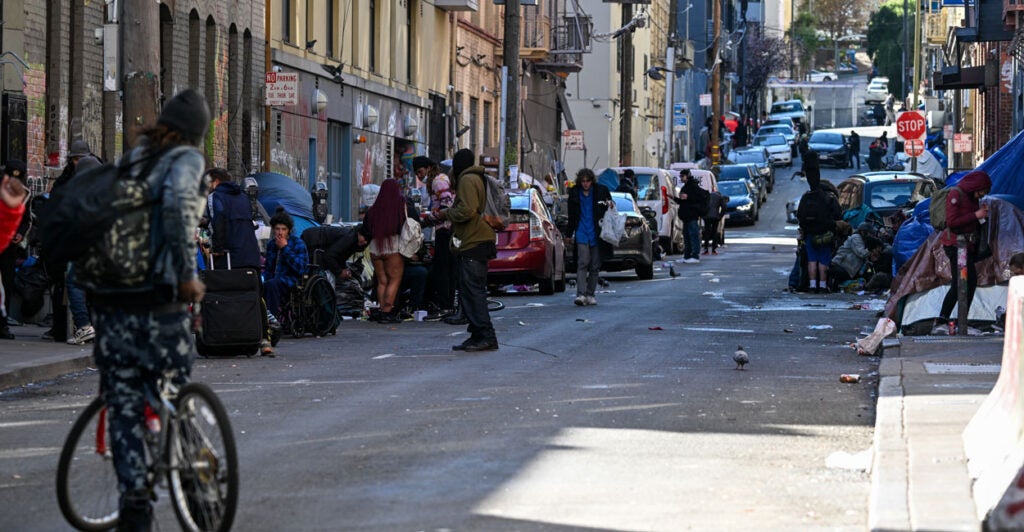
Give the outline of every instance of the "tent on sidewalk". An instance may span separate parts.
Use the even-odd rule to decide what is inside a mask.
[[[274,172],[262,172],[251,175],[256,179],[259,186],[258,200],[271,217],[279,206],[292,216],[295,226],[292,233],[298,237],[306,228],[320,226],[315,220],[312,211],[313,201],[310,192],[301,185],[288,176]]]
[[[938,232],[932,232],[913,256],[900,270],[892,286],[892,291],[885,308],[885,315],[894,320],[903,334],[924,333],[930,331],[931,319],[938,317],[944,295],[948,291],[951,278],[949,262],[941,245]],[[994,321],[996,307],[1006,305],[1006,288],[1000,285],[1009,279],[1008,261],[1014,254],[1024,251],[1024,213],[1012,203],[1003,199],[987,197],[981,201],[989,206],[989,241],[993,252],[992,256],[977,263],[978,287],[971,308],[969,319],[973,321]]]

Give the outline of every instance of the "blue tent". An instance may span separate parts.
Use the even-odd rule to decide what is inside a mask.
[[[296,236],[301,235],[306,228],[319,226],[313,217],[312,208],[312,197],[309,191],[289,177],[279,173],[271,172],[261,172],[253,175],[259,186],[258,199],[268,213],[272,216],[276,209],[280,206],[293,217],[295,225],[293,232]]]

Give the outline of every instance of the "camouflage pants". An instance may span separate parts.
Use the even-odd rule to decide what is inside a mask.
[[[157,394],[156,382],[166,372],[170,372],[175,382],[185,383],[190,373],[194,349],[190,317],[187,312],[172,312],[164,314],[128,311],[116,308],[94,308],[93,322],[96,333],[93,356],[101,373],[101,389],[107,404],[114,466],[118,479],[119,492],[123,495],[145,489],[146,462],[143,437],[147,387]]]

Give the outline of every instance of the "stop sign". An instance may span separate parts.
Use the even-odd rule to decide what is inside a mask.
[[[907,155],[911,157],[917,157],[921,156],[924,150],[924,142],[920,140],[907,140],[904,146],[904,150]]]
[[[924,140],[926,129],[926,122],[923,114],[919,111],[907,111],[901,112],[897,118],[896,124],[897,128],[897,135],[905,140]]]

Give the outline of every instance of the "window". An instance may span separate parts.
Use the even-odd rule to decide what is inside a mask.
[[[478,111],[479,99],[471,96],[470,101],[469,118],[471,127],[470,132],[469,146],[473,150],[479,153],[478,140],[478,134],[477,134],[479,125],[478,118]]]
[[[377,19],[376,0],[368,0],[369,16],[369,63],[368,68],[370,72],[376,72],[377,69],[376,56],[377,31],[376,33]]]
[[[198,11],[194,10],[190,13],[189,20],[188,81],[188,86],[194,88],[198,86],[200,73],[199,62],[199,52],[201,48],[201,29]]]
[[[292,0],[280,0],[281,12],[281,39],[285,42],[293,42],[293,38],[291,28]]]
[[[217,93],[218,78],[216,69],[217,65],[217,37],[218,35],[216,23],[211,15],[206,22],[205,61],[205,65],[204,96],[213,116],[217,115],[218,102]]]
[[[486,100],[483,104],[483,148],[492,147],[492,103]]]
[[[336,0],[327,0],[326,5],[326,33],[325,38],[326,54],[331,57],[335,56],[336,16],[335,12]]]

